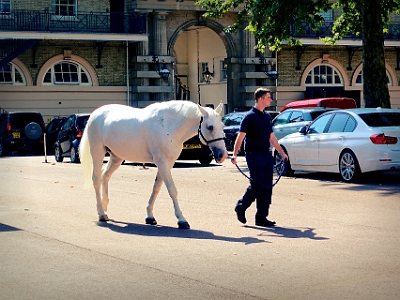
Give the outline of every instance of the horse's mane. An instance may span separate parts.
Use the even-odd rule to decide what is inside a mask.
[[[172,100],[164,102],[168,107],[176,111],[186,117],[190,118],[195,117],[199,117],[202,115],[198,107],[198,105],[193,102],[184,100]]]

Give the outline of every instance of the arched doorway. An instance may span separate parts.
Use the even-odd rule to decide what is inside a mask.
[[[204,21],[200,26],[197,20],[190,20],[176,29],[169,43],[169,51],[175,58],[174,72],[175,76],[175,93],[178,99],[187,99],[205,106],[216,106],[221,102],[226,105],[228,100],[227,92],[228,86],[228,65],[225,58],[231,57],[234,49],[233,42],[230,36],[226,35],[223,31],[223,26],[216,22],[211,20]],[[213,74],[210,83],[205,82],[202,73],[207,70]]]

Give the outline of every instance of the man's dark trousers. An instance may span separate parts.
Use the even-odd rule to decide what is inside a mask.
[[[245,155],[251,178],[250,184],[242,198],[237,204],[238,208],[245,210],[256,200],[257,213],[255,217],[256,221],[264,221],[268,215],[271,202],[272,190],[273,168],[273,158],[267,149],[266,151],[247,151]]]

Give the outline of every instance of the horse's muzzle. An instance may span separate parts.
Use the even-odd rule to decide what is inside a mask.
[[[228,154],[226,150],[226,149],[216,147],[212,147],[212,151],[214,156],[215,161],[218,163],[223,163],[226,158],[227,158]]]

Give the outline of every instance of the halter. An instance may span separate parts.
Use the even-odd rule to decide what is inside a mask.
[[[219,141],[221,140],[225,140],[225,137],[218,138],[214,139],[208,141],[204,136],[201,131],[201,125],[203,121],[203,117],[201,117],[200,123],[198,129],[198,135],[201,136],[201,137],[206,143],[208,145],[213,142]]]

